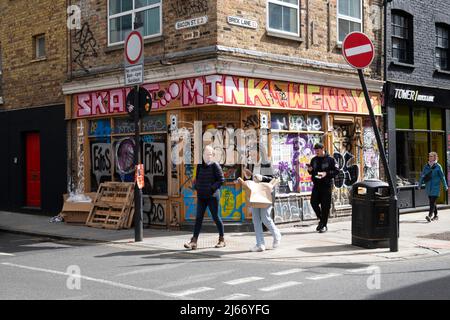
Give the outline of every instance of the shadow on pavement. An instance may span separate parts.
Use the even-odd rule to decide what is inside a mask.
[[[449,299],[448,290],[450,287],[450,276],[441,278],[416,284],[411,286],[407,286],[402,288],[386,292],[376,295],[370,297],[370,299],[383,300],[417,300],[415,299],[434,300]]]
[[[367,249],[362,248],[351,245],[326,245],[328,246],[310,247],[298,248],[297,250],[309,253],[324,253],[332,252],[353,251],[367,251]]]

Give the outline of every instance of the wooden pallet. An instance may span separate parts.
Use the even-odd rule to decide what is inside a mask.
[[[93,227],[117,230],[123,228],[129,228],[130,215],[131,217],[134,212],[134,183],[108,182],[100,184],[93,206],[86,222],[86,225]]]

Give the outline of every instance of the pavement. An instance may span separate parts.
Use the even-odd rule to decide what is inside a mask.
[[[197,250],[185,250],[182,245],[191,238],[191,232],[154,229],[144,229],[144,240],[140,242],[134,242],[134,229],[124,230],[112,230],[100,229],[79,225],[72,225],[64,223],[50,223],[50,217],[46,216],[7,212],[0,211],[0,231],[12,232],[59,239],[92,241],[96,242],[121,244],[131,247],[164,250],[171,253],[178,251],[186,253],[192,258],[209,258],[276,261],[295,261],[325,263],[377,263],[385,261],[395,261],[433,257],[450,254],[450,210],[439,210],[439,220],[429,223],[425,220],[426,212],[409,213],[400,215],[400,227],[399,248],[398,252],[390,252],[390,248],[367,249],[351,245],[351,220],[337,221],[330,220],[328,224],[328,232],[320,234],[315,231],[316,224],[299,222],[295,224],[279,225],[282,236],[280,248],[272,249],[272,238],[269,232],[265,232],[265,238],[267,250],[263,252],[249,252],[249,248],[255,244],[255,237],[253,232],[229,232],[225,229],[226,248],[213,248],[218,238],[217,234],[204,232],[200,234]]]

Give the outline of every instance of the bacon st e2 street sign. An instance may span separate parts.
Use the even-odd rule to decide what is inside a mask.
[[[364,33],[358,32],[352,32],[346,36],[343,42],[342,47],[342,53],[348,64],[357,69],[363,69],[370,65],[374,58],[374,47],[372,42]]]

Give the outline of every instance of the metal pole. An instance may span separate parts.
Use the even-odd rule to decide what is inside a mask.
[[[135,204],[134,222],[135,228],[135,242],[139,242],[143,241],[143,224],[142,201],[142,190],[138,188],[138,184],[135,182],[135,198],[134,196]],[[134,110],[135,139],[135,148],[134,152],[135,156],[134,159],[135,171],[137,166],[140,162],[140,156],[139,158],[140,150],[140,139],[139,116],[140,109],[139,88],[139,84],[135,90],[134,105],[135,109]]]
[[[376,124],[376,120],[368,92],[363,73],[361,69],[358,69],[358,73],[361,83],[371,119],[372,124],[375,135],[380,152],[382,161],[384,167],[388,182],[390,191],[390,199],[389,216],[391,228],[390,247],[390,252],[398,252],[398,247],[399,228],[398,217],[399,219],[397,204],[397,197],[396,188],[393,181],[389,166],[388,165],[385,151],[383,146],[378,128]]]

